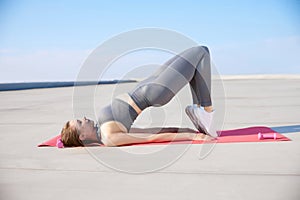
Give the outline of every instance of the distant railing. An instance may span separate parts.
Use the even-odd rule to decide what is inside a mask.
[[[125,83],[138,82],[135,80],[108,80],[106,81],[85,81],[77,82],[73,81],[55,82],[33,82],[13,83],[0,83],[0,91],[4,91],[21,90],[32,89],[49,88],[64,87],[83,86],[93,85],[106,84],[110,84]]]

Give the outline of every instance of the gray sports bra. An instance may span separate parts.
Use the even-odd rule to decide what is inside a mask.
[[[108,105],[101,109],[98,115],[98,121],[99,127],[104,123],[110,121],[115,121],[119,122],[125,126],[127,130],[128,133],[135,119],[137,118],[138,114],[133,107],[126,102],[120,99],[113,99],[111,103],[111,104]]]

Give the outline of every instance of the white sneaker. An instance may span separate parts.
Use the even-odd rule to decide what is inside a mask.
[[[199,126],[197,117],[195,116],[194,111],[193,105],[190,105],[186,107],[185,110],[185,111],[187,115],[190,119],[194,125],[196,129],[200,132],[205,133],[205,131]]]
[[[196,105],[189,105],[191,106],[187,106],[185,110],[187,114],[195,126],[199,131],[209,135],[213,137],[217,137],[218,136],[215,130],[211,130],[213,129],[211,126],[213,118],[214,112],[215,111],[208,113],[210,112],[207,112],[203,109],[199,107]]]

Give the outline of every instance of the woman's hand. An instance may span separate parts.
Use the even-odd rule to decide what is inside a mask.
[[[198,133],[197,135],[196,133],[193,139],[193,140],[197,140],[200,141],[198,140],[205,141],[212,141],[217,139],[215,138],[210,136],[202,133]]]

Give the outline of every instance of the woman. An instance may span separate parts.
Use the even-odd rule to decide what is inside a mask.
[[[136,143],[156,142],[186,140],[211,140],[217,135],[209,130],[213,114],[213,110],[210,93],[211,85],[211,67],[209,51],[207,47],[203,46],[197,46],[186,50],[178,55],[174,56],[163,65],[151,76],[138,84],[133,90],[122,97],[116,98],[112,100],[111,104],[103,108],[99,113],[97,125],[91,120],[84,118],[81,120],[72,120],[67,122],[61,132],[61,140],[64,146],[83,146],[88,141],[95,141],[100,142],[107,146],[117,146]],[[153,134],[148,137],[135,137],[134,134],[129,133],[130,128],[134,121],[143,110],[151,106],[160,106],[164,105],[170,101],[188,82],[190,84],[193,100],[193,105],[188,106],[185,110],[187,114],[195,126],[201,133],[197,134],[188,132],[184,133],[167,133]]]

